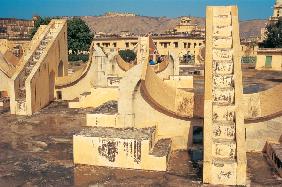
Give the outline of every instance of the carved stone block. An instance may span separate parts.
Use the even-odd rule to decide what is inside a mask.
[[[234,103],[234,99],[235,93],[234,89],[214,89],[213,92],[213,101],[218,104],[223,105],[230,105]]]
[[[213,47],[216,48],[223,48],[228,49],[226,48],[231,49],[232,47],[232,38],[230,37],[224,38],[214,37],[213,40]]]
[[[233,87],[233,75],[215,75],[213,78],[213,87],[220,88],[228,88]]]
[[[233,106],[213,106],[213,120],[216,121],[234,121],[235,117],[235,107]]]
[[[231,61],[233,57],[233,50],[217,49],[213,49],[213,59],[217,61]]]
[[[235,142],[217,142],[212,145],[212,152],[213,156],[218,157],[216,158],[229,159],[234,159],[236,154],[236,146]]]
[[[236,170],[237,166],[235,162],[227,163],[223,163],[219,161],[213,161],[212,166],[212,177],[213,183],[218,184],[225,184],[227,185],[232,184],[236,184]]]
[[[214,16],[213,19],[213,24],[216,26],[231,26],[231,15],[229,14],[219,14],[221,15]]]
[[[232,33],[232,27],[228,25],[226,26],[213,26],[213,36],[216,37],[231,37]]]
[[[220,122],[216,123],[214,123],[213,126],[213,138],[218,139],[224,139],[231,140],[235,140],[235,124],[232,122],[228,124],[223,124]]]
[[[213,63],[213,73],[216,74],[222,74],[220,75],[227,74],[232,74],[233,72],[233,62],[231,61],[227,62],[215,61]]]

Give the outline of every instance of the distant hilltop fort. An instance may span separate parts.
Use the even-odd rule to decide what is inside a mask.
[[[108,12],[104,14],[104,16],[111,17],[125,16],[130,17],[136,16],[136,14],[124,12]]]

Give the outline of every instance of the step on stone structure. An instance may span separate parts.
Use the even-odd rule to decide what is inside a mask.
[[[206,16],[206,35],[205,80],[204,115],[204,152],[203,175],[203,182],[211,184],[236,185],[246,185],[246,159],[245,136],[243,105],[242,74],[239,53],[240,42],[239,35],[238,10],[236,6],[224,6],[220,7],[216,6],[214,7],[207,7]]]
[[[114,167],[134,169],[166,171],[168,161],[170,153],[171,139],[162,139],[155,142],[155,129],[153,128],[134,129],[132,128],[120,129],[97,127],[85,129],[74,136],[74,162],[76,163],[92,165]]]

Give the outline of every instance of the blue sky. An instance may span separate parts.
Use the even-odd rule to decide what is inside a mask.
[[[187,15],[203,17],[205,16],[205,7],[208,5],[238,5],[239,9],[239,15],[241,20],[258,19],[265,19],[272,15],[272,10],[275,0],[0,0],[0,17],[6,17],[25,18],[30,19],[35,14],[43,16],[73,16],[100,15],[108,11],[131,12],[141,15],[150,16],[157,16],[178,17],[183,15]]]

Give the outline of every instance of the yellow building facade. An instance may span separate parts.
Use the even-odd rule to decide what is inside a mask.
[[[282,71],[282,48],[270,48],[268,49],[259,49],[257,53],[257,58],[256,69],[259,70],[267,70]]]
[[[197,49],[197,47],[204,45],[204,38],[202,37],[197,37],[177,36],[169,35],[167,36],[158,36],[152,37],[154,43],[157,48],[160,55],[168,55],[169,51],[172,52],[176,54],[183,54],[183,55],[188,53],[194,55]],[[107,37],[103,38],[95,38],[94,41],[95,45],[103,48],[104,50],[109,51],[129,49],[133,50],[137,44],[138,42],[138,37]]]

